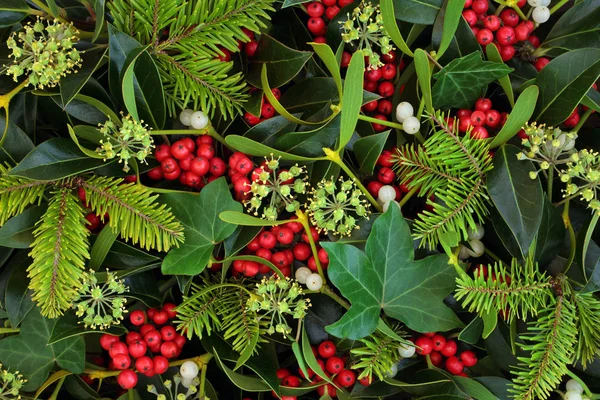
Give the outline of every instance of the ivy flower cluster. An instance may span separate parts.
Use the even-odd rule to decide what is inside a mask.
[[[21,389],[26,381],[18,371],[11,373],[7,368],[6,370],[2,368],[2,364],[0,364],[0,378],[1,382],[0,389],[0,399],[5,400],[22,399],[19,393]]]
[[[35,23],[31,22],[25,26],[20,32],[14,32],[7,41],[7,48],[12,51],[9,55],[13,60],[6,70],[6,74],[12,76],[16,82],[20,76],[28,75],[27,85],[30,84],[39,89],[56,86],[62,77],[75,71],[81,64],[80,52],[73,47],[78,40],[78,30],[71,24],[61,23],[56,20],[50,22],[39,17]]]
[[[579,196],[588,203],[590,208],[600,212],[600,202],[597,198],[598,192],[598,188],[600,185],[600,153],[585,149],[571,155],[566,169],[562,171],[560,178],[562,182],[566,184],[566,189],[563,190],[563,197],[574,197]],[[574,178],[581,182],[579,185],[573,182]]]
[[[331,232],[336,234],[349,236],[353,230],[358,229],[357,218],[360,217],[368,219],[370,212],[370,205],[359,188],[356,185],[353,180],[341,178],[337,183],[333,180],[322,180],[312,192],[312,196],[308,199],[307,210],[312,222],[316,229],[325,233]]]
[[[568,163],[570,154],[574,152],[574,147],[577,134],[573,132],[564,132],[557,128],[534,124],[523,127],[527,137],[522,140],[522,145],[527,149],[517,154],[518,160],[529,160],[535,163],[539,168],[535,171],[530,172],[531,179],[536,179],[539,173],[551,169],[557,169],[557,165]]]
[[[301,320],[306,316],[306,312],[310,305],[310,299],[303,299],[303,292],[301,287],[297,282],[287,278],[283,279],[271,276],[270,278],[264,277],[261,282],[256,284],[257,288],[254,295],[248,300],[247,305],[249,309],[259,314],[259,319],[269,318],[270,322],[267,331],[268,334],[279,333],[286,337],[292,332],[292,328],[287,323],[286,316]]]
[[[384,65],[381,61],[379,53],[373,49],[373,46],[379,46],[381,54],[385,55],[394,49],[391,43],[391,39],[387,33],[383,26],[383,18],[380,11],[380,6],[362,1],[360,5],[353,10],[352,14],[348,13],[346,21],[339,21],[343,28],[342,39],[345,43],[350,43],[357,42],[357,48],[363,51],[365,55],[369,58],[369,64],[368,69],[376,69]]]
[[[164,380],[163,385],[164,389],[166,389],[169,396],[163,394],[159,394],[155,385],[148,385],[146,390],[150,393],[155,395],[157,400],[165,400],[169,399],[176,400],[187,400],[195,398],[200,398],[195,396],[199,395],[198,388],[200,382],[198,378],[194,378],[190,384],[186,386],[184,380],[180,374],[173,375],[173,380]],[[184,391],[180,393],[180,385]]]
[[[259,215],[259,209],[262,209],[262,218],[269,220],[276,220],[280,211],[284,209],[289,212],[294,212],[299,209],[300,204],[296,199],[296,195],[306,193],[307,184],[306,169],[297,165],[291,166],[288,171],[280,169],[279,158],[275,159],[272,154],[259,169],[254,172],[254,178],[249,191],[252,196],[245,204],[254,215]],[[266,198],[269,203],[263,204]]]
[[[127,299],[122,295],[129,290],[125,285],[123,280],[118,280],[115,273],[107,271],[106,281],[100,285],[94,271],[90,269],[89,273],[83,272],[83,278],[82,285],[74,302],[73,307],[76,311],[76,315],[80,317],[84,317],[82,322],[87,329],[87,327],[103,329],[107,328],[114,324],[119,324],[124,318],[124,314],[127,313],[125,306]]]
[[[119,157],[119,163],[124,163],[123,171],[127,172],[130,170],[129,161],[133,156],[143,163],[147,163],[146,157],[151,154],[153,148],[155,148],[153,139],[146,125],[133,119],[131,115],[127,115],[120,121],[116,122],[110,119],[103,124],[100,124],[100,131],[107,140],[100,140],[100,146],[95,151],[106,160]]]

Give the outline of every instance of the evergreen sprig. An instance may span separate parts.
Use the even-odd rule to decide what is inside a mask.
[[[219,300],[226,288],[204,282],[200,284],[193,283],[191,289],[190,296],[184,296],[181,304],[176,308],[177,314],[177,329],[185,334],[190,339],[194,335],[201,339],[205,333],[210,336],[213,330],[220,329],[221,323],[218,313],[218,304]]]
[[[10,170],[7,166],[0,164],[0,226],[4,224],[8,219],[23,212],[25,208],[32,204],[41,202],[45,189],[49,182],[41,181],[34,181],[24,178],[7,175]]]
[[[130,239],[133,244],[137,244],[149,250],[155,248],[160,251],[167,251],[174,246],[178,246],[183,240],[183,227],[175,218],[166,205],[155,202],[159,195],[152,195],[151,191],[140,185],[134,183],[124,184],[122,179],[97,176],[87,180],[78,179],[77,184],[84,188],[86,195],[86,199],[90,207],[103,221],[105,215],[109,214],[109,223],[113,230],[118,230],[124,239]]]
[[[581,293],[577,292],[573,298],[577,310],[578,318],[578,341],[576,351],[576,360],[580,362],[584,368],[597,357],[600,356],[600,330],[597,328],[600,327],[600,301],[591,293]]]
[[[246,42],[250,40],[241,28],[257,32],[266,26],[264,21],[269,19],[268,11],[273,11],[272,0],[115,0],[108,3],[116,27],[134,37],[144,45],[149,45],[148,49],[155,59],[161,75],[170,113],[174,115],[178,109],[189,107],[213,113],[217,107],[222,115],[234,117],[236,112],[241,110],[241,106],[248,98],[245,82],[241,73],[231,73],[234,62],[223,62],[217,57],[225,55],[220,48],[224,48],[231,52],[238,52],[238,41]]]
[[[511,371],[515,376],[511,390],[516,400],[522,400],[547,399],[550,394],[561,382],[563,377],[568,371],[568,365],[573,362],[577,338],[577,317],[574,305],[564,296],[560,295],[553,300],[546,309],[540,313],[541,317],[534,321],[529,321],[527,333],[519,337],[525,342],[519,345],[523,350],[531,353],[525,357],[518,357],[519,364]]]
[[[34,291],[33,300],[40,306],[42,315],[52,318],[60,316],[70,307],[72,300],[76,297],[85,265],[85,260],[89,258],[88,243],[89,231],[86,227],[85,212],[79,200],[73,193],[72,187],[65,181],[64,186],[52,192],[47,211],[42,217],[33,233],[35,238],[30,255],[33,261],[28,270],[29,276],[31,280],[30,287]]]
[[[489,267],[487,277],[477,271],[474,277],[464,274],[456,279],[457,287],[455,296],[469,312],[475,312],[482,318],[485,314],[503,312],[507,320],[511,321],[516,317],[525,319],[529,316],[537,316],[538,310],[545,309],[552,296],[552,281],[550,277],[540,272],[535,263],[531,259],[527,259],[524,266],[514,258],[509,272],[503,265],[497,263]]]
[[[401,341],[377,331],[369,336],[360,340],[364,346],[351,349],[351,354],[358,360],[352,365],[352,369],[358,369],[363,371],[359,374],[359,379],[366,377],[372,378],[374,373],[380,380],[384,380],[394,366],[400,359],[399,346],[414,346],[409,340]],[[396,328],[394,330],[400,337],[407,334]]]
[[[403,184],[407,184],[410,189],[418,188],[420,196],[428,197],[427,203],[432,206],[432,211],[425,210],[414,223],[414,239],[422,239],[421,245],[428,244],[432,247],[438,244],[440,233],[453,231],[459,233],[467,241],[467,231],[469,227],[473,229],[488,214],[489,198],[485,182],[485,176],[492,168],[489,146],[486,141],[471,138],[469,133],[459,137],[457,121],[450,127],[442,111],[430,116],[434,131],[422,146],[408,145],[398,149],[394,165],[397,174]],[[436,201],[429,199],[434,194]]]

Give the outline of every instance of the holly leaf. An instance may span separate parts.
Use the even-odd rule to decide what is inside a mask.
[[[326,249],[330,260],[328,274],[331,281],[351,303],[351,307],[340,320],[326,328],[329,333],[340,338],[359,339],[368,335],[376,329],[381,312],[406,324],[408,328],[419,332],[438,331],[446,331],[463,325],[451,310],[443,304],[443,299],[452,292],[456,275],[454,269],[449,265],[447,256],[442,254],[434,255],[418,260],[414,260],[414,247],[409,227],[397,207],[392,207],[375,221],[364,252],[351,245],[332,242],[320,244]]]
[[[437,80],[432,89],[433,102],[436,109],[441,108],[470,108],[489,84],[513,71],[510,67],[503,63],[482,60],[481,53],[477,51],[463,57],[454,60],[448,64],[440,71],[434,75]]]
[[[169,193],[160,197],[171,209],[176,218],[184,225],[185,243],[178,248],[170,251],[165,258],[162,264],[162,273],[170,275],[176,274],[181,275],[196,275],[204,270],[216,245],[232,235],[237,226],[226,222],[219,218],[220,213],[226,211],[243,211],[242,205],[233,200],[225,178],[220,178],[205,186],[199,196],[185,193]]]
[[[79,337],[69,338],[53,344],[48,345],[49,338],[57,321],[42,317],[38,308],[34,307],[26,316],[21,326],[20,334],[2,339],[0,343],[0,361],[4,368],[9,368],[13,372],[18,370],[27,381],[23,387],[24,392],[34,391],[43,384],[56,362],[60,368],[79,375],[84,371],[85,359],[85,344],[83,338]]]

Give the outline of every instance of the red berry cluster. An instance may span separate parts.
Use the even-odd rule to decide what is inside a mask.
[[[492,108],[492,101],[488,98],[480,98],[475,102],[474,110],[466,109],[459,109],[456,114],[458,121],[458,127],[460,132],[465,132],[472,127],[470,135],[475,139],[485,139],[491,136],[489,131],[496,133],[504,126],[508,117],[508,113],[504,112],[500,112]],[[454,123],[454,118],[450,116],[447,121],[451,127]]]
[[[332,20],[339,12],[344,7],[353,3],[353,0],[322,0],[321,2],[317,1],[305,3],[304,6],[309,17],[310,17],[307,23],[307,27],[314,37],[314,42],[319,43],[325,43],[326,41],[325,36],[327,28],[328,22]]]
[[[499,15],[491,14],[487,14],[489,6],[488,0],[466,0],[462,15],[470,26],[480,45],[485,46],[490,43],[494,43],[497,47],[502,58],[502,60],[507,61],[513,58],[515,54],[515,44],[527,41],[537,48],[541,42],[537,36],[532,35],[535,25],[531,20],[522,21],[517,13],[512,9],[508,8],[503,10]],[[526,4],[526,0],[520,0],[517,6],[522,7]]]
[[[416,352],[421,355],[425,356],[429,356],[431,363],[435,366],[443,366],[446,370],[452,374],[467,377],[464,368],[468,368],[476,365],[478,360],[476,355],[473,351],[467,350],[457,354],[458,348],[457,343],[453,340],[448,339],[440,334],[434,332],[427,333],[417,338],[414,343],[417,348]]]
[[[260,116],[256,116],[248,112],[245,113],[243,118],[248,125],[252,127],[266,120],[276,116],[276,110],[270,103],[266,96],[263,96],[261,107],[261,111]],[[278,100],[281,98],[281,91],[276,88],[271,89],[271,90],[274,97]],[[252,87],[251,93],[259,89],[253,88]]]
[[[322,371],[338,385],[345,388],[351,388],[356,382],[356,373],[350,369],[346,369],[346,357],[341,357],[336,355],[337,350],[335,344],[331,341],[327,340],[320,343],[316,349],[313,345],[312,350]],[[307,368],[308,377],[305,375],[299,367],[298,370],[298,376],[292,374],[288,368],[282,368],[277,371],[277,376],[281,381],[281,386],[294,387],[300,387],[302,377],[310,382],[319,382],[323,380],[320,376],[316,375],[310,368]],[[325,384],[317,388],[318,395],[322,396],[326,393],[332,398],[336,398],[337,394],[334,386],[330,384]],[[369,378],[364,378],[358,381],[361,385],[368,386],[371,382]],[[296,400],[296,396],[283,396],[281,400]]]
[[[149,377],[166,372],[169,367],[169,360],[179,356],[186,341],[185,337],[177,333],[173,325],[168,322],[176,317],[175,304],[167,303],[160,309],[149,308],[146,312],[137,309],[130,314],[130,321],[135,327],[139,327],[139,331],[130,331],[125,337],[124,343],[118,336],[103,334],[100,339],[101,347],[106,350],[111,358],[109,369],[122,370],[117,379],[120,386],[124,389],[130,389],[136,386],[138,379],[137,373],[141,373]],[[136,370],[130,369],[133,362]]]
[[[246,28],[241,28],[244,33],[251,41],[246,42],[242,41],[238,41],[238,51],[244,51],[248,57],[253,57],[258,47],[258,41],[256,40],[254,32],[253,32]],[[231,61],[232,56],[232,52],[227,49],[223,47],[219,47],[219,49],[223,54],[218,57],[220,61],[225,62]]]
[[[392,170],[393,164],[392,159],[393,155],[396,151],[396,147],[390,150],[384,150],[377,160],[374,176],[376,179],[367,184],[367,189],[374,198],[378,197],[379,190],[385,185],[390,185],[395,189],[396,193],[395,201],[399,201],[401,198],[403,193],[408,193],[409,191],[407,185],[400,185],[396,184],[396,173]]]
[[[286,276],[291,276],[293,264],[295,260],[305,263],[311,271],[317,272],[316,263],[309,244],[309,239],[301,223],[293,221],[282,225],[263,229],[244,249],[243,254],[257,256],[273,263]],[[236,260],[233,264],[232,272],[235,276],[242,274],[247,277],[253,277],[259,274],[267,274],[272,270],[266,265],[254,261]],[[329,261],[327,253],[323,248],[317,247],[319,260],[323,268],[327,268]],[[311,233],[315,242],[319,242],[319,234],[316,229],[311,227]],[[217,270],[221,267],[213,265],[212,270]]]
[[[394,80],[404,67],[404,61],[397,56],[396,52],[392,50],[387,54],[381,55],[381,59],[384,64],[382,67],[374,69],[365,69],[364,82],[363,86],[365,90],[379,94],[382,98],[378,100],[374,100],[362,106],[362,111],[366,114],[374,118],[385,121],[390,121],[394,109],[392,101],[392,97],[395,91]],[[372,123],[373,128],[377,133],[389,128],[380,124]],[[347,66],[351,57],[349,53],[344,53],[342,60],[342,67]]]

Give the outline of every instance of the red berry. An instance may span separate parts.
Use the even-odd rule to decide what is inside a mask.
[[[291,375],[289,375],[284,378],[281,384],[283,385],[281,386],[295,387],[299,387],[300,385],[300,380],[297,376]]]
[[[177,312],[175,311],[176,305],[172,303],[165,303],[162,308],[162,310],[166,312],[169,319],[172,319],[176,317],[177,316]]]
[[[244,175],[245,175],[249,174],[252,170],[254,166],[252,162],[248,157],[245,156],[241,158],[238,161],[235,165],[234,169],[240,173]]]
[[[161,339],[166,342],[174,339],[177,333],[174,327],[170,325],[169,325],[162,327],[160,331],[161,335]]]
[[[108,351],[114,343],[119,342],[119,337],[117,336],[112,335],[108,334],[103,334],[100,338],[100,344],[103,349]]]
[[[332,341],[326,340],[328,341],[323,341],[318,347],[318,352],[321,357],[327,359],[335,355],[336,351],[336,347],[334,343]]]
[[[226,171],[226,165],[224,161],[220,158],[216,157],[210,160],[209,165],[209,171],[212,176],[219,177],[224,175]]]
[[[550,63],[550,59],[549,59],[545,57],[539,57],[534,64],[535,69],[539,72],[540,71],[549,63]]]
[[[364,386],[368,386],[372,384],[373,380],[372,377],[366,376],[359,380],[359,383]]]
[[[329,257],[327,252],[324,248],[320,248],[318,251],[318,255],[319,261],[323,264],[328,264],[329,262]]]
[[[493,32],[497,31],[500,27],[501,25],[501,21],[499,17],[493,14],[486,17],[483,22],[485,28]]]
[[[396,66],[392,63],[386,63],[382,68],[382,78],[390,81],[394,79],[396,75]]]
[[[89,223],[87,227],[90,231],[94,231],[95,230],[99,227],[101,222],[99,217],[98,217],[95,213],[91,212],[87,214],[85,218]]]
[[[446,360],[446,364],[445,366],[447,371],[455,375],[459,374],[463,372],[464,366],[462,362],[456,357],[455,356],[451,356]]]
[[[433,352],[429,355],[431,363],[435,366],[439,366],[441,365],[443,361],[443,357],[442,356],[439,352],[435,351],[431,351]]]
[[[386,128],[386,126],[381,124],[373,123],[372,122],[373,129],[377,132],[381,132],[385,130]],[[373,118],[384,121],[387,121],[387,117],[384,115],[378,114],[374,116],[373,117]]]
[[[532,44],[534,48],[538,48],[539,47],[541,43],[539,38],[538,37],[534,35],[530,35],[528,39],[528,41]]]
[[[377,90],[378,82],[368,81],[370,80],[365,80],[363,84],[363,88],[367,91],[375,93],[374,92]]]
[[[382,77],[382,69],[380,68],[374,68],[372,69],[368,69],[365,73],[365,79],[372,82],[378,82]]]
[[[147,332],[144,336],[143,334],[144,340],[149,347],[153,347],[161,343],[161,336],[159,332],[160,331],[154,330],[149,332]]]
[[[393,104],[391,100],[385,99],[381,99],[378,103],[377,111],[382,114],[385,115],[390,115],[392,112],[393,108]]]
[[[191,152],[188,146],[181,140],[176,142],[171,146],[171,152],[174,158],[181,160],[187,158],[190,154]]]
[[[505,9],[500,13],[500,17],[502,20],[505,26],[511,27],[515,27],[519,24],[520,20],[519,16],[514,10],[510,9]]]
[[[455,355],[457,351],[457,345],[455,341],[451,340],[447,340],[445,345],[441,352],[445,357],[450,357]]]
[[[133,357],[136,358],[142,357],[146,352],[147,351],[147,347],[146,343],[142,340],[139,340],[139,339],[129,344],[128,349],[129,354]]]
[[[315,1],[315,2],[310,3],[307,7],[307,14],[311,17],[320,17],[324,14],[325,10],[325,8],[323,4]]]
[[[475,104],[475,108],[476,110],[485,112],[491,109],[492,105],[492,103],[490,99],[485,98],[481,98],[477,100]]]
[[[183,336],[179,334],[177,334],[173,341],[178,347],[180,349],[184,348],[183,347],[186,343],[187,339]]]
[[[385,184],[389,184],[393,182],[395,178],[395,174],[393,170],[392,169],[387,167],[384,167],[379,170],[378,175],[378,179],[381,183]]]
[[[325,33],[326,27],[325,21],[321,18],[320,17],[314,18],[314,17],[309,19],[308,24],[308,30],[312,33],[318,36],[320,36]]]
[[[367,189],[369,192],[373,197],[377,197],[378,195],[379,189],[384,186],[384,184],[378,181],[372,181],[367,185]]]
[[[292,249],[295,259],[299,260],[300,261],[305,261],[310,257],[311,253],[311,249],[309,245],[305,243],[301,242],[298,242]]]
[[[143,356],[143,357],[138,358],[135,363],[136,370],[143,373],[153,370],[153,362],[151,358],[147,356]]]
[[[167,341],[169,342],[164,342],[161,344],[160,351],[163,356],[167,358],[174,358],[178,352],[180,350],[179,349],[175,343],[171,341]]]
[[[342,8],[351,4],[355,1],[353,0],[338,0],[338,5]]]
[[[146,322],[145,313],[140,310],[136,310],[130,313],[130,320],[132,324],[136,326],[140,326],[144,324]]]
[[[294,239],[294,233],[290,228],[286,227],[281,227],[278,231],[276,235],[277,241],[281,244],[286,245],[292,243]]]
[[[267,119],[272,118],[275,114],[276,111],[272,105],[268,103],[266,103],[262,105],[261,110],[261,116]]]
[[[373,100],[373,101],[367,103],[362,106],[363,111],[368,112],[372,112],[376,110],[378,106],[378,102],[377,100]]]
[[[197,175],[201,177],[207,174],[210,169],[210,163],[207,158],[201,157],[196,157],[192,159],[190,166],[190,171]]]
[[[128,347],[125,343],[118,341],[120,342],[117,342],[113,343],[109,349],[109,356],[114,359],[114,357],[120,354],[128,354]]]
[[[566,119],[563,123],[567,128],[573,128],[579,123],[580,119],[580,117],[578,113],[577,112],[577,108],[571,115],[570,117]]]
[[[244,44],[244,52],[246,53],[247,57],[251,58],[255,55],[259,45],[257,41],[253,40]]]
[[[472,27],[477,23],[477,14],[472,10],[464,10],[462,13],[463,18],[465,19],[468,24]]]
[[[128,390],[133,388],[137,385],[138,379],[137,375],[134,371],[130,370],[124,370],[118,375],[117,379],[118,383],[121,387],[123,389]]]
[[[342,55],[341,63],[341,67],[343,68],[347,68],[350,62],[351,58],[352,57],[350,53],[344,51]]]
[[[439,351],[443,349],[446,343],[446,338],[440,334],[436,334],[431,338],[433,343],[433,350]]]
[[[169,367],[169,363],[166,357],[159,355],[158,355],[153,358],[152,363],[153,361],[153,368],[154,372],[158,375],[162,374],[167,371]]]
[[[260,246],[266,249],[272,249],[277,243],[277,239],[275,235],[272,232],[268,231],[263,231],[259,236],[259,242]]]
[[[166,144],[162,144],[158,146],[156,151],[155,152],[155,156],[157,160],[157,161],[162,162],[164,159],[172,157],[170,146]]]
[[[331,357],[327,360],[325,365],[326,371],[332,374],[336,374],[343,370],[345,366],[343,360],[338,357],[334,356],[332,357]]]
[[[276,266],[279,268],[284,267],[290,264],[288,259],[284,252],[277,252],[272,255],[272,256],[270,261]]]
[[[514,28],[516,40],[520,42],[522,41],[526,41],[529,36],[529,30],[527,26],[523,23],[520,23]]]
[[[151,331],[156,330],[156,328],[151,324],[144,324],[140,329],[139,331],[142,336]],[[148,309],[147,312],[149,318],[152,318],[156,312],[150,313],[150,309]]]
[[[163,172],[161,168],[162,167],[154,167],[156,168],[152,168],[147,174],[150,179],[155,180],[159,180],[163,178]]]
[[[477,126],[483,125],[485,122],[485,113],[482,111],[477,110],[472,113],[470,119],[472,125]]]
[[[383,81],[385,82],[380,83],[377,89],[379,94],[383,97],[389,97],[393,96],[394,92],[394,86],[391,82],[387,81]]]
[[[112,360],[114,365],[117,369],[122,370],[127,369],[131,365],[131,361],[130,357],[126,354],[117,354]]]
[[[499,112],[495,110],[490,110],[485,113],[485,116],[486,114],[485,121],[486,125],[492,128],[496,127],[501,121],[501,116]]]
[[[460,355],[460,359],[465,367],[470,367],[475,366],[478,360],[477,357],[473,351],[472,351],[466,350],[468,351],[463,351]]]
[[[381,55],[381,60],[385,63],[394,63],[396,60],[397,56],[395,51],[391,50],[386,54]]]
[[[330,384],[327,384],[320,386],[317,388],[317,392],[319,396],[324,396],[327,392],[327,395],[331,398],[337,397],[336,390],[334,386]]]
[[[195,148],[195,144],[194,140],[189,137],[187,137],[182,139],[178,142],[180,142],[186,146],[190,151],[191,152],[193,152]]]
[[[344,387],[348,387],[353,386],[356,380],[356,376],[354,372],[353,371],[344,369],[345,370],[340,371],[336,377],[336,382],[340,385]]]
[[[488,0],[475,0],[472,2],[471,9],[477,14],[483,14],[487,12],[489,7]]]
[[[139,340],[143,340],[142,337],[142,336],[139,332],[131,331],[127,333],[125,341],[128,345]]]
[[[244,275],[248,277],[253,277],[257,275],[255,274],[258,274],[260,267],[258,263],[251,261],[244,261],[242,265],[242,271]]]
[[[487,44],[492,42],[494,38],[494,35],[492,31],[488,29],[480,29],[477,34],[476,37],[479,44],[483,46],[487,45]]]
[[[254,126],[260,123],[260,117],[255,116],[252,114],[248,112],[247,111],[244,115],[244,119],[249,126]]]
[[[485,139],[489,137],[489,134],[486,128],[482,126],[476,126],[471,130],[470,135],[473,139]]]
[[[459,109],[457,112],[457,117],[460,118],[470,118],[472,111],[468,109]]]
[[[310,232],[313,239],[316,243],[319,239],[319,234],[317,230],[313,227],[311,225],[310,230]],[[309,238],[306,233],[305,231],[302,235],[302,240],[307,243],[309,243]]]
[[[231,61],[231,57],[232,53],[228,49],[220,47],[219,49],[222,54],[218,55],[218,59],[222,62],[227,62]]]
[[[196,154],[198,157],[202,157],[208,160],[212,159],[213,158],[215,154],[215,150],[213,146],[209,144],[201,144],[198,148]]]
[[[180,169],[179,168],[177,161],[173,158],[170,157],[165,159],[161,162],[161,166],[162,170],[166,173],[169,173]],[[186,147],[186,151],[188,151]]]
[[[502,26],[496,33],[496,38],[499,44],[503,46],[506,46],[511,45],[516,43],[516,36],[515,32],[513,28],[509,26]]]
[[[511,60],[514,56],[515,55],[515,51],[514,46],[510,45],[508,46],[501,46],[500,50],[500,54],[503,61],[507,61]]]
[[[152,318],[153,322],[157,325],[162,325],[166,323],[168,321],[169,317],[167,313],[163,310],[158,310],[154,315]]]
[[[332,7],[328,7],[325,12],[325,16],[330,20],[331,20],[339,13],[340,9],[339,7],[335,6],[330,6]]]
[[[289,376],[290,376],[290,372],[288,369],[284,368],[281,368],[277,370],[276,373],[278,379],[283,379]]]
[[[416,344],[417,348],[416,352],[421,355],[425,355],[430,354],[433,349],[433,343],[432,339],[426,336],[420,336],[415,342],[415,346]]]

